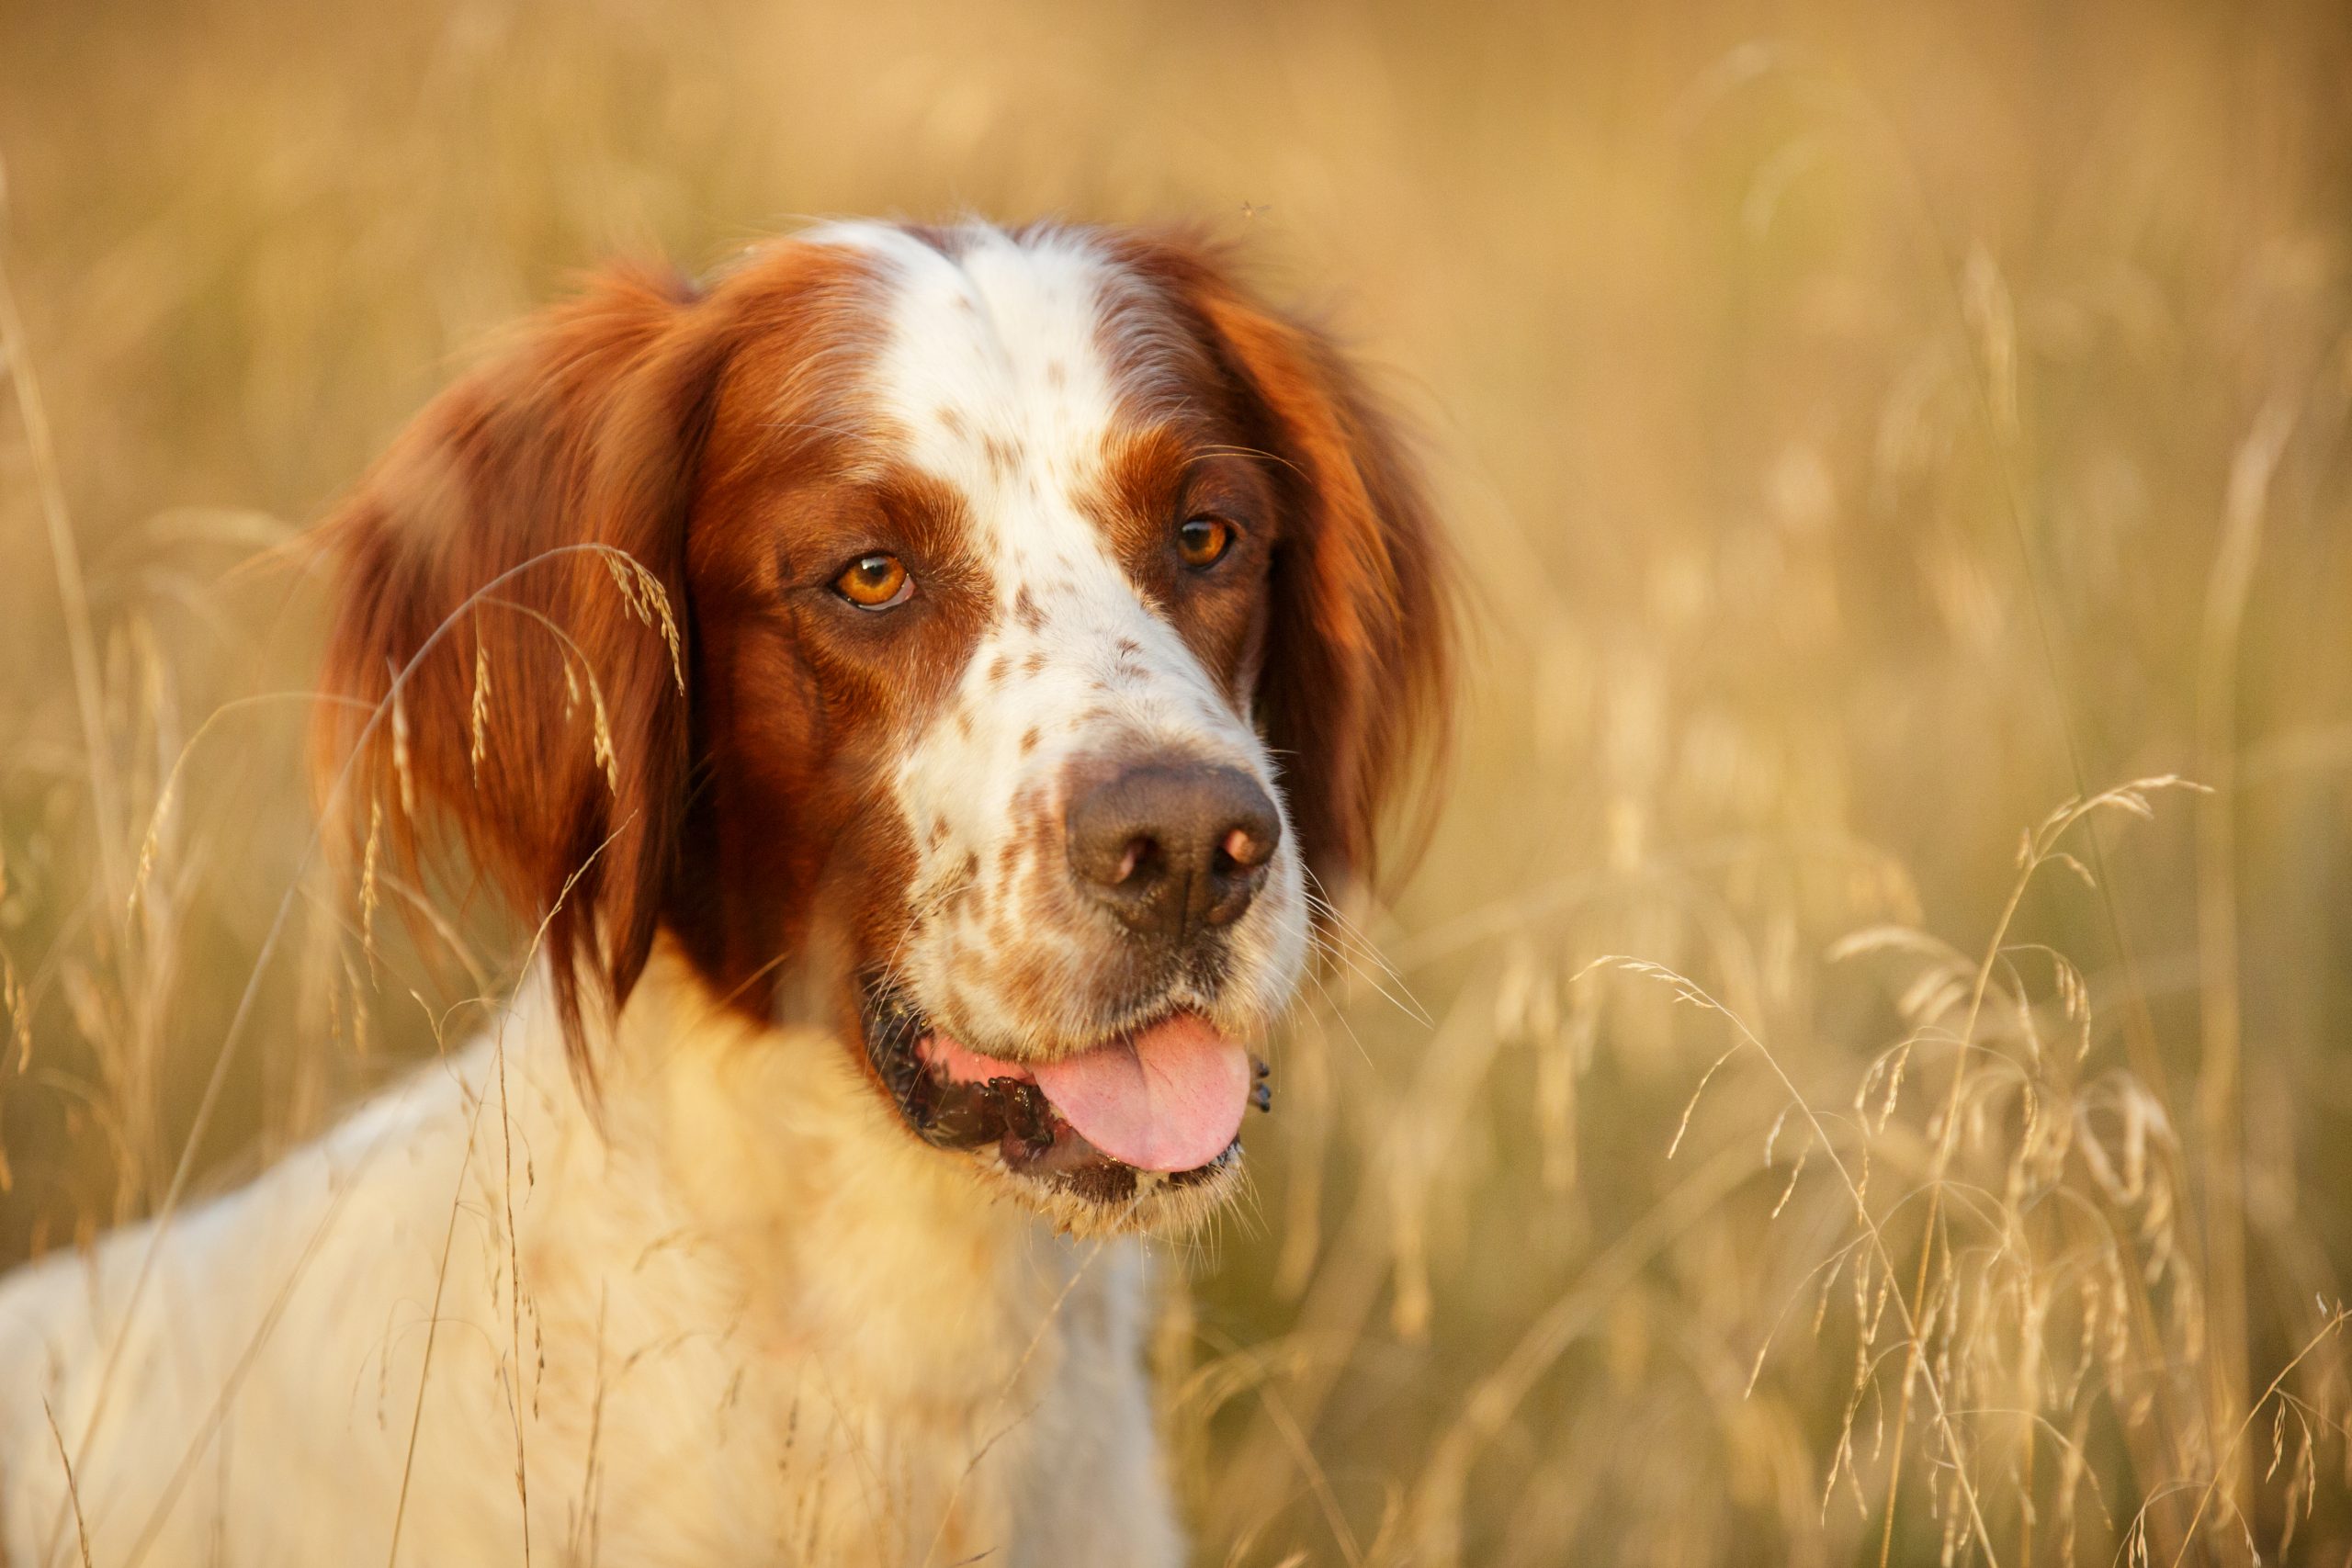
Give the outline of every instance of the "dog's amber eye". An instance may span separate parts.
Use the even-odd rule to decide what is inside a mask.
[[[1229,551],[1236,534],[1234,526],[1222,519],[1212,517],[1194,517],[1182,524],[1177,531],[1178,552],[1186,565],[1196,571],[1212,567]]]
[[[859,558],[842,572],[833,583],[838,593],[854,604],[867,610],[887,609],[905,602],[911,595],[913,584],[902,561],[892,554],[876,553]]]

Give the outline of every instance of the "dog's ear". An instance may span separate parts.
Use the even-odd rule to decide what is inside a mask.
[[[617,1007],[646,965],[671,875],[689,773],[689,620],[684,572],[687,513],[725,360],[725,335],[685,282],[644,270],[599,276],[581,296],[530,321],[503,351],[433,400],[327,525],[323,541],[334,560],[330,631],[315,752],[324,815],[345,825],[362,856],[390,852],[411,867],[454,836],[472,866],[541,937],[568,1038],[580,1050],[583,983]]]
[[[1257,691],[1258,718],[1281,770],[1292,817],[1307,864],[1336,896],[1341,883],[1374,877],[1377,826],[1422,761],[1434,772],[1445,753],[1450,724],[1443,699],[1453,660],[1452,558],[1438,530],[1418,464],[1402,430],[1327,334],[1264,306],[1239,287],[1217,248],[1187,239],[1151,237],[1134,254],[1195,317],[1255,444],[1272,457],[1268,475],[1281,493],[1285,519],[1270,575],[1270,616]]]

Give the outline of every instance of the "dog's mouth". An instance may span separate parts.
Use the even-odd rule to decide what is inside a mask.
[[[1050,1062],[1020,1063],[976,1053],[934,1026],[905,996],[887,987],[866,988],[865,1040],[871,1062],[912,1131],[935,1147],[973,1152],[1008,1174],[1087,1203],[1133,1210],[1162,1190],[1203,1187],[1238,1167],[1241,1121],[1250,1106],[1271,1109],[1266,1066],[1193,1012],[1179,1011]]]

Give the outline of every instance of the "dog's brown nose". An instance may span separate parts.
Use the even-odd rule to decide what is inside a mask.
[[[1207,928],[1227,925],[1242,915],[1263,883],[1282,829],[1273,802],[1249,773],[1228,765],[1190,762],[1138,765],[1085,791],[1068,812],[1069,857],[1080,886],[1135,932],[1174,946],[1188,943]]]

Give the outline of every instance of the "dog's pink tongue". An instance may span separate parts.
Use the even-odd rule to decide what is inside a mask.
[[[1241,1124],[1251,1085],[1248,1053],[1193,1014],[1182,1014],[1135,1036],[1034,1068],[1036,1081],[1047,1099],[1074,1128],[1102,1153],[1140,1169],[1165,1172],[1194,1169],[1214,1161],[1234,1139]]]

